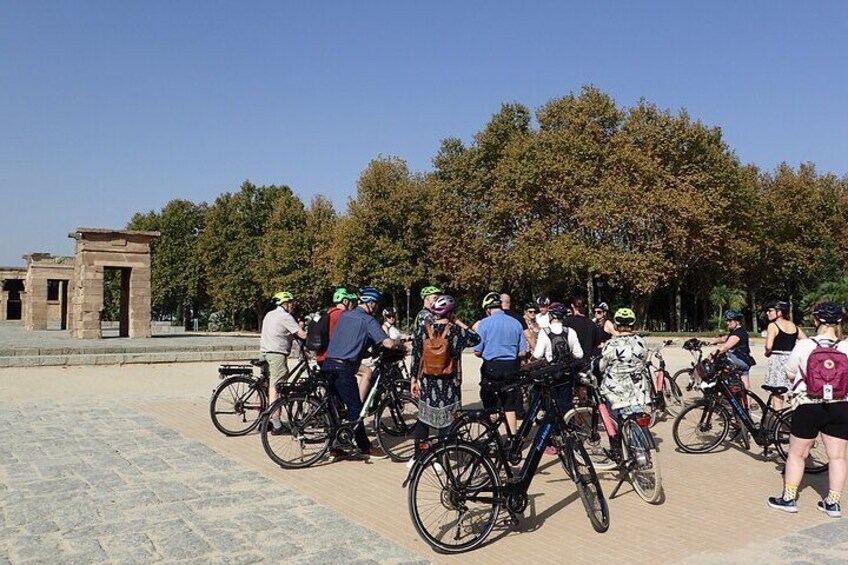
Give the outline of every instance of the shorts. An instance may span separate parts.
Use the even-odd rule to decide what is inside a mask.
[[[841,439],[848,440],[848,402],[841,402],[800,404],[792,413],[791,434],[802,439],[815,439],[820,431],[823,434]]]
[[[281,380],[286,381],[289,377],[288,356],[281,353],[272,353],[271,352],[262,354],[263,359],[268,362],[270,379],[270,383],[275,383]]]
[[[508,381],[513,379],[517,376],[520,365],[518,359],[514,360],[498,360],[484,361],[481,371],[481,388],[480,397],[485,409],[494,409],[501,405],[507,413],[523,409],[521,391],[517,388],[501,393],[497,393],[483,386],[484,383],[495,383]]]
[[[734,365],[741,370],[743,376],[749,376],[750,367],[748,364],[731,351],[726,354],[728,360]]]

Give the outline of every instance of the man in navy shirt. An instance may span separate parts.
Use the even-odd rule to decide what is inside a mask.
[[[527,343],[521,324],[503,311],[501,297],[496,293],[488,293],[482,303],[488,317],[480,321],[477,328],[481,341],[474,349],[475,354],[483,358],[483,362],[480,397],[485,408],[495,408],[498,403],[498,396],[485,385],[506,380],[516,375],[520,365],[520,358],[526,355]],[[500,394],[500,399],[503,405],[508,425],[514,433],[517,429],[516,410],[521,409],[521,393],[516,389]]]
[[[327,351],[327,355],[321,370],[328,375],[333,389],[346,405],[348,412],[348,421],[354,421],[358,419],[363,406],[356,378],[356,372],[370,344],[379,344],[387,348],[395,346],[395,342],[387,336],[374,315],[379,305],[381,294],[377,290],[368,288],[360,291],[358,307],[341,315],[334,329]],[[372,457],[385,457],[385,453],[377,447],[372,447],[361,422],[355,429],[355,442],[361,452]]]

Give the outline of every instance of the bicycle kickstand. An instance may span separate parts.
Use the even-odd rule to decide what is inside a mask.
[[[611,493],[609,498],[612,499],[614,498],[621,487],[627,480],[629,469],[626,467],[629,467],[629,464],[622,466],[618,466],[622,473],[620,477],[616,486]]]

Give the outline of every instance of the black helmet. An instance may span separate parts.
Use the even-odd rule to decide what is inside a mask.
[[[551,319],[555,319],[562,320],[567,316],[567,308],[562,303],[556,302],[550,305],[549,311],[549,315]]]
[[[839,304],[832,302],[822,302],[813,307],[813,314],[822,324],[829,325],[836,325],[841,322],[844,314],[844,310]]]
[[[529,303],[525,304],[524,311],[532,310],[535,311],[538,309],[536,304],[531,302],[532,303]]]
[[[788,302],[778,300],[772,302],[767,305],[767,309],[772,309],[783,312],[784,314],[788,314],[790,309]]]

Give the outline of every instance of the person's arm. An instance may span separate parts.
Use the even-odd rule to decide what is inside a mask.
[[[483,352],[485,347],[486,333],[486,324],[482,324],[479,320],[473,329],[478,334],[480,338],[480,342],[474,346],[473,351],[476,356],[482,357]]]
[[[765,356],[768,357],[771,355],[774,343],[774,340],[778,332],[776,323],[772,323],[767,326],[767,331],[765,347]]]
[[[523,331],[519,333],[519,342],[518,346],[519,352],[519,358],[526,357],[528,350],[528,344],[525,338]]]
[[[300,325],[295,321],[293,317],[283,317],[283,327],[290,333],[296,336],[302,340],[306,338],[306,331],[300,327]]]
[[[529,349],[534,351],[537,344],[537,340],[535,336],[532,331],[528,328],[523,331],[525,338],[529,345]]]
[[[807,339],[808,337],[802,329],[798,326],[796,326],[797,328],[798,335],[797,339],[799,340],[803,339]]]
[[[541,359],[547,357],[547,346],[550,342],[545,335],[541,335],[545,332],[541,332],[536,341],[536,343],[532,353],[534,359]]]
[[[373,317],[369,317],[366,326],[366,332],[368,337],[373,343],[381,345],[386,348],[391,348],[395,346],[396,342],[387,335],[377,320]]]
[[[718,353],[725,353],[734,348],[738,344],[740,340],[738,336],[734,335],[729,335],[731,336],[727,337],[721,346],[718,350]]]
[[[799,347],[800,344],[796,344],[789,356],[785,368],[786,377],[793,383],[792,389],[794,389],[794,385],[797,379],[801,363],[801,350],[804,346]]]
[[[567,338],[569,346],[572,356],[576,359],[583,359],[585,353],[582,348],[578,339],[575,331],[570,328],[564,328],[567,333]]]

